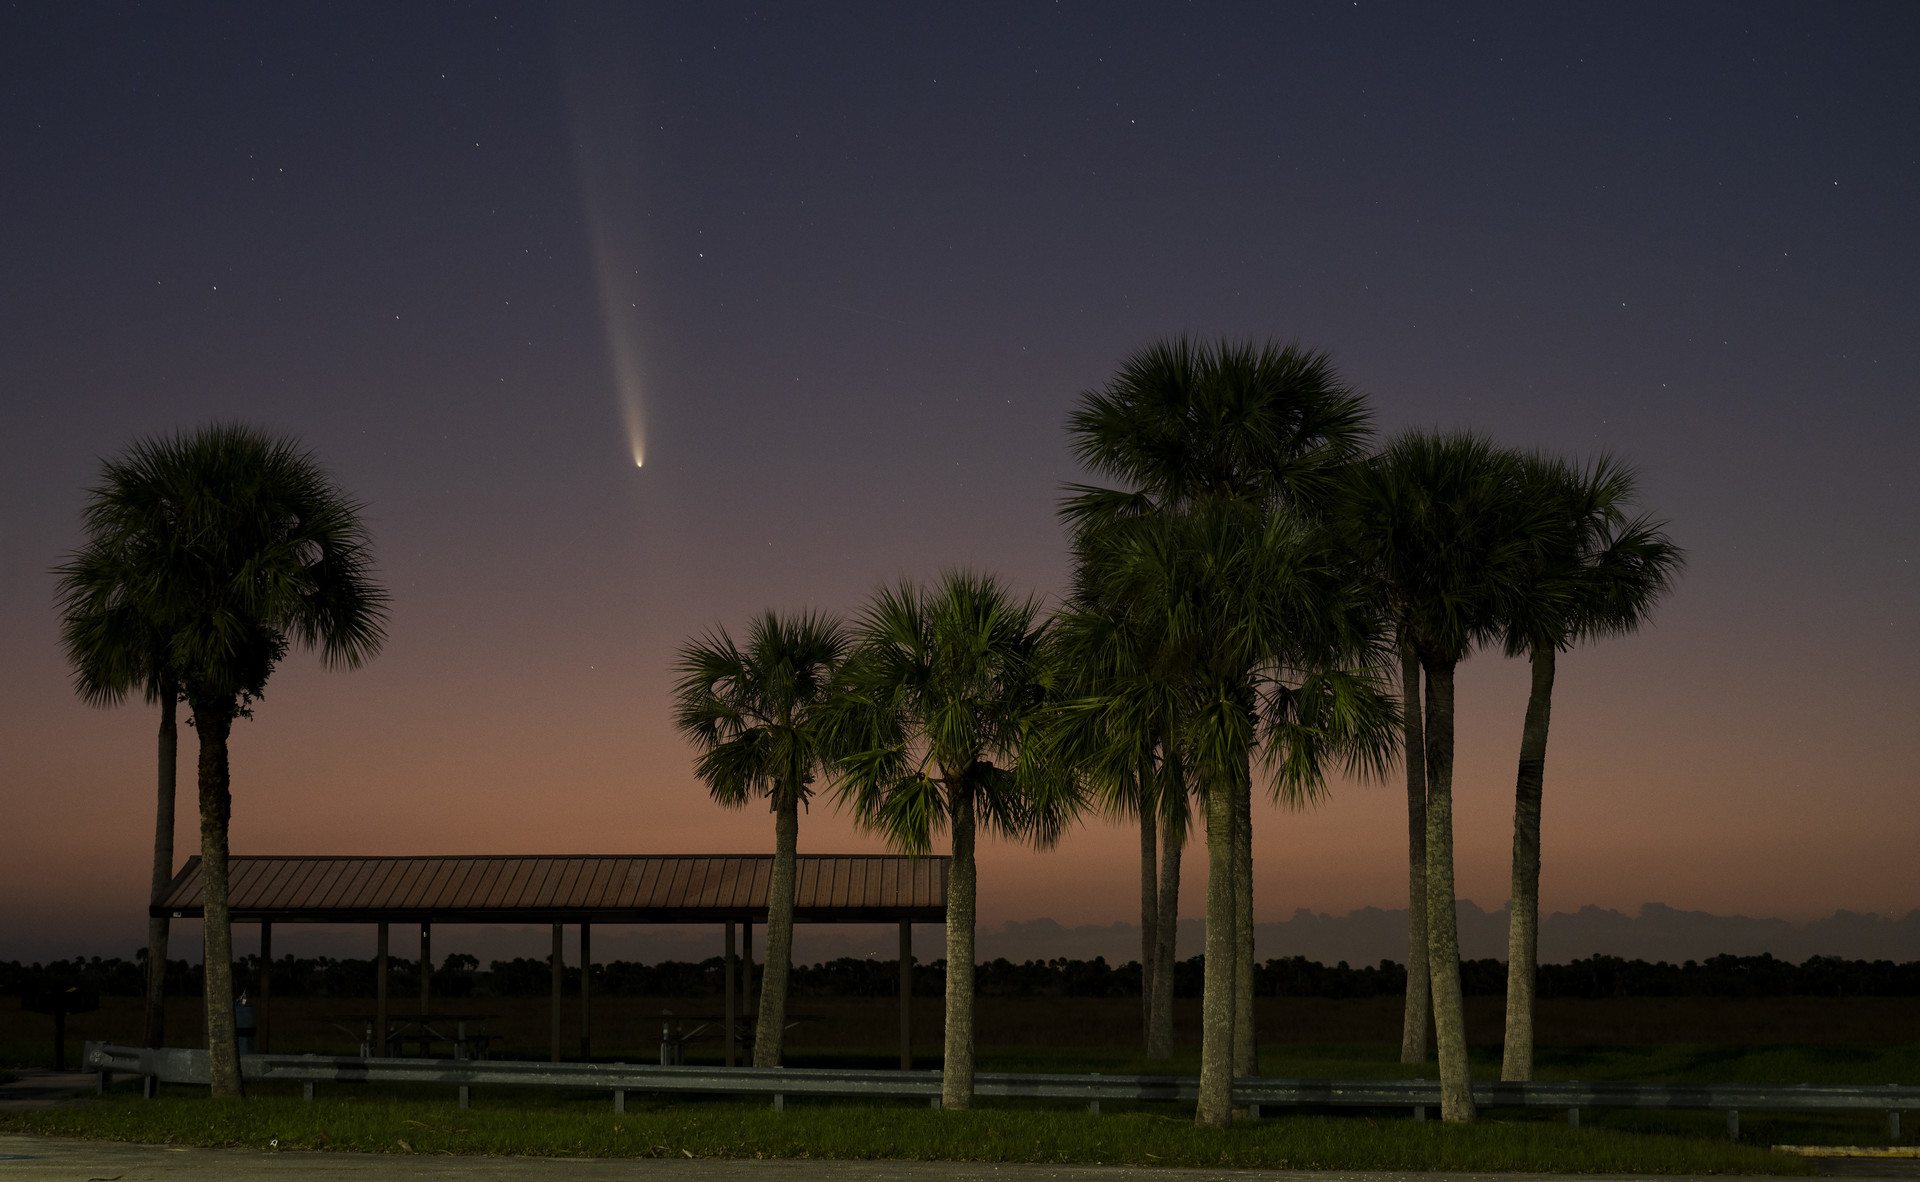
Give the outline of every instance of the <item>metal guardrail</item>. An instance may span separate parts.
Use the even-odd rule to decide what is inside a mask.
[[[786,1095],[928,1098],[937,1105],[941,1089],[940,1071],[719,1067],[605,1063],[549,1063],[503,1060],[338,1057],[310,1055],[245,1055],[240,1058],[244,1080],[302,1082],[310,1099],[314,1084],[379,1082],[440,1084],[458,1086],[463,1104],[473,1086],[564,1087],[611,1092],[620,1111],[627,1091],[771,1095],[780,1107]],[[1888,1112],[1891,1137],[1899,1139],[1899,1112],[1920,1107],[1920,1086],[1585,1083],[1576,1081],[1476,1082],[1472,1086],[1476,1106],[1566,1109],[1573,1124],[1580,1108],[1638,1108],[1722,1110],[1729,1114],[1729,1132],[1737,1134],[1739,1111],[1863,1110]],[[1268,1106],[1412,1108],[1417,1116],[1440,1103],[1440,1084],[1432,1080],[1323,1080],[1244,1077],[1234,1082],[1233,1099],[1256,1114]],[[1196,1077],[982,1072],[975,1075],[975,1094],[980,1097],[1075,1100],[1096,1111],[1101,1100],[1194,1102],[1199,1094]],[[87,1070],[138,1074],[163,1083],[207,1084],[210,1078],[207,1051],[175,1048],[142,1049],[87,1042],[84,1063]]]

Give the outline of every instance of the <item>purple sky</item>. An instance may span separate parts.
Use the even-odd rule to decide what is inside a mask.
[[[50,567],[78,541],[78,509],[101,460],[137,437],[238,417],[299,435],[366,504],[395,611],[386,653],[353,675],[293,655],[233,741],[238,852],[629,852],[770,849],[769,819],[712,807],[665,712],[669,661],[687,636],[773,606],[854,610],[878,582],[970,564],[1051,595],[1066,572],[1054,500],[1070,478],[1063,416],[1131,350],[1167,333],[1281,338],[1324,348],[1372,399],[1382,428],[1472,426],[1513,444],[1632,459],[1692,565],[1652,631],[1564,658],[1547,774],[1544,902],[1790,916],[1915,909],[1916,621],[1920,102],[1911,5],[1057,5],[755,9],[717,3],[667,6],[33,6],[0,13],[0,782],[10,829],[0,867],[0,958],[17,946],[123,953],[138,943],[151,837],[152,710],[79,705],[56,644]],[[1265,813],[1257,831],[1260,915],[1404,904],[1404,823],[1398,789],[1352,786],[1312,814]],[[1525,670],[1490,654],[1462,673],[1460,894],[1501,905]],[[983,856],[982,919],[1107,923],[1133,914],[1133,838],[1094,820],[1051,856],[992,846]],[[802,823],[803,850],[877,849],[824,802]]]

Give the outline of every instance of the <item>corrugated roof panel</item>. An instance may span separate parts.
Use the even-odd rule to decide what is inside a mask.
[[[260,905],[267,907],[287,907],[296,905],[310,895],[323,872],[319,860],[297,859],[285,859],[289,871],[274,898],[263,900]]]
[[[561,907],[576,905],[578,893],[578,883],[584,875],[584,864],[582,859],[569,858],[560,861],[560,871],[552,897],[552,906]]]
[[[764,917],[771,876],[772,856],[665,856],[310,858],[230,858],[231,908],[251,921],[262,918],[324,922],[703,922]],[[796,918],[802,921],[927,922],[940,918],[945,899],[946,858],[801,855],[796,866]],[[191,858],[153,910],[197,915],[203,908],[200,860]]]
[[[368,858],[346,859],[346,872],[343,876],[340,892],[326,901],[326,907],[367,907],[372,899],[383,898],[389,881],[397,875],[399,868],[388,860]]]
[[[482,901],[484,906],[496,908],[502,907],[514,895],[516,879],[527,872],[524,859],[498,859],[491,873],[486,893]]]

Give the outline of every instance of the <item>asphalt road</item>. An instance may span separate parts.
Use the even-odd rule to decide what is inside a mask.
[[[1541,1174],[1483,1174],[1227,1171],[1203,1169],[906,1162],[770,1161],[707,1159],[579,1159],[468,1157],[201,1149],[0,1135],[0,1182],[237,1182],[256,1179],[343,1180],[362,1182],[409,1179],[546,1179],[587,1182],[929,1182],[1252,1182],[1263,1179],[1290,1182],[1567,1182],[1564,1176]],[[1920,1173],[1903,1169],[1912,1162],[1845,1161],[1847,1177],[1914,1177]],[[1659,1182],[1725,1182],[1724,1178],[1667,1177]],[[1580,1182],[1621,1182],[1629,1176],[1590,1175]]]

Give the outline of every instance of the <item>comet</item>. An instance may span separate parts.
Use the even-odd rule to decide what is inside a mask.
[[[568,86],[568,105],[576,166],[594,268],[597,300],[616,407],[626,445],[636,469],[645,467],[647,390],[645,322],[650,310],[643,270],[644,242],[638,228],[645,219],[640,171],[642,145],[628,113],[639,107],[621,71],[596,67],[594,46],[604,51],[605,39],[575,27],[568,38],[574,61]]]

